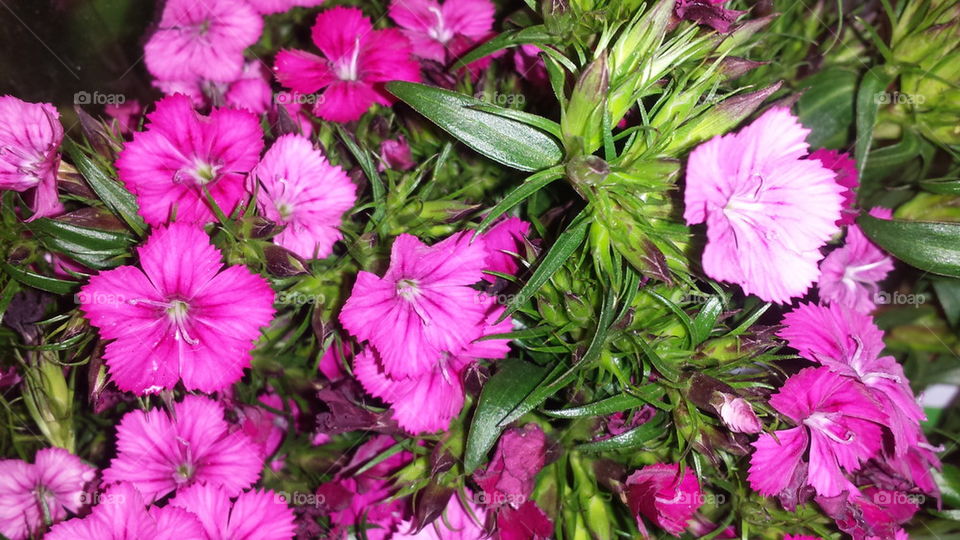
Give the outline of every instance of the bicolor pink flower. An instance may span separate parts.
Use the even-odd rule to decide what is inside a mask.
[[[421,540],[486,540],[489,536],[484,526],[487,519],[487,511],[479,505],[474,504],[472,494],[467,490],[465,499],[466,503],[457,495],[451,496],[441,517],[417,533],[412,522],[406,522],[400,525],[398,533],[392,536],[392,540],[416,539]]]
[[[203,396],[188,395],[173,406],[173,414],[159,408],[148,411],[136,410],[126,414],[117,428],[117,456],[102,474],[106,483],[124,482],[133,484],[148,502],[153,502],[170,493],[200,482],[222,487],[229,496],[235,496],[259,479],[263,463],[256,445],[248,436],[239,431],[232,431],[224,418],[223,405]]]
[[[840,217],[843,188],[834,181],[835,174],[816,160],[802,159],[806,154],[808,146],[804,139],[810,131],[802,126],[787,108],[777,107],[770,110],[740,132],[716,137],[697,147],[690,155],[687,168],[684,218],[688,224],[707,223],[707,243],[703,253],[703,267],[706,274],[716,280],[740,284],[746,294],[754,294],[764,300],[786,304],[792,297],[802,296],[819,275],[817,264],[822,258],[820,249],[839,229],[835,223]]]
[[[33,537],[41,532],[45,524],[45,514],[54,522],[64,519],[68,512],[77,513],[85,503],[85,488],[95,477],[96,469],[86,464],[66,450],[54,447],[41,449],[36,453],[33,464],[16,459],[0,460],[0,533],[12,540],[20,540]]]
[[[641,517],[646,518],[662,529],[675,536],[682,534],[696,511],[703,504],[703,496],[699,482],[693,471],[688,468],[681,474],[679,464],[652,464],[638,470],[628,477],[624,487],[630,509],[635,514],[638,527],[645,538],[651,538]]]
[[[482,280],[488,253],[483,238],[473,238],[473,233],[461,232],[429,247],[412,235],[402,233],[393,243],[389,268],[382,278],[368,272],[359,272],[351,295],[341,311],[340,320],[344,327],[359,340],[369,342],[379,354],[385,374],[396,378],[417,376],[434,371],[441,358],[459,355],[469,344],[483,335],[490,304],[471,287]]]
[[[504,274],[515,275],[518,269],[518,259],[524,251],[525,239],[529,232],[530,223],[515,217],[510,217],[500,221],[482,236],[485,242],[488,253],[484,270],[496,272]],[[492,284],[496,281],[496,276],[484,273],[484,279]]]
[[[873,399],[880,404],[889,418],[887,425],[894,437],[896,455],[902,455],[908,448],[918,444],[921,433],[920,424],[925,418],[900,364],[891,356],[880,356],[883,348],[883,333],[868,315],[837,304],[826,306],[811,304],[801,304],[796,309],[786,314],[783,320],[784,327],[777,335],[783,338],[805,358],[822,364],[841,375],[858,380],[868,388]]]
[[[395,80],[420,82],[419,65],[412,59],[409,42],[397,29],[374,30],[371,22],[359,9],[350,7],[335,7],[319,14],[312,31],[313,43],[321,50],[322,57],[300,50],[284,50],[277,54],[275,68],[278,80],[285,86],[300,94],[311,94],[323,90],[314,107],[314,114],[328,121],[347,122],[359,119],[375,102],[388,107],[396,100],[385,90],[384,83]]]
[[[277,139],[251,174],[251,178],[259,181],[258,206],[265,217],[285,228],[275,237],[275,242],[304,258],[324,258],[331,254],[334,243],[343,238],[339,229],[344,215],[356,202],[356,186],[341,168],[330,164],[319,150],[315,149],[308,139],[300,135],[288,134]]]
[[[114,340],[106,346],[104,357],[111,377],[120,389],[142,395],[173,387],[181,379],[186,389],[212,392],[226,388],[241,378],[251,359],[250,352],[262,328],[271,322],[273,314],[273,291],[266,280],[242,266],[223,267],[220,253],[203,230],[194,225],[176,223],[155,230],[138,251],[141,267],[123,266],[100,273],[81,289],[80,308],[92,325],[98,328],[102,340]]]
[[[776,431],[774,435],[763,433],[753,445],[755,449],[748,476],[751,487],[763,495],[775,495],[787,486],[805,454],[809,452],[807,482],[820,495],[829,497],[838,495],[844,491],[855,492],[856,488],[843,473],[858,471],[862,462],[871,458],[881,449],[882,441],[881,426],[887,422],[887,417],[860,382],[841,376],[826,368],[806,368],[788,379],[777,393],[770,398],[770,405],[794,423],[797,427]]]
[[[729,33],[731,24],[745,11],[730,10],[721,6],[728,0],[678,0],[674,7],[677,18],[689,20],[709,26],[720,33]]]
[[[415,166],[409,145],[403,136],[399,135],[396,139],[387,139],[382,141],[380,147],[380,156],[383,164],[380,166],[380,170],[384,170],[388,168],[400,171],[407,171]]]
[[[495,7],[490,0],[446,0],[442,5],[434,0],[392,0],[388,12],[391,18],[403,29],[403,34],[410,40],[415,56],[444,64],[466,52],[475,45],[492,37]]]
[[[322,4],[324,0],[246,0],[247,3],[260,14],[270,14],[286,12],[295,7],[314,7]]]
[[[146,43],[144,59],[148,70],[157,79],[168,81],[189,81],[206,80],[222,82],[229,82],[238,78],[242,71],[244,62],[243,51],[259,39],[263,24],[262,17],[243,0],[168,0],[165,4],[158,28]]]
[[[858,225],[852,224],[848,226],[844,245],[830,253],[820,264],[821,273],[818,284],[821,299],[829,303],[836,303],[864,313],[871,313],[876,307],[875,303],[878,299],[878,284],[894,269],[893,259],[867,238]],[[871,210],[870,215],[882,219],[891,219],[891,210],[877,207]]]
[[[59,121],[59,113],[53,105],[46,103],[27,103],[14,96],[0,96],[0,190],[11,190],[19,192],[33,189],[31,207],[33,214],[27,221],[56,214],[64,209],[58,198],[57,187],[57,175],[60,162],[59,147],[65,133]]]
[[[252,490],[237,494],[221,485],[208,483],[196,483],[178,492],[169,505],[193,513],[199,519],[208,540],[288,540],[294,538],[296,529],[293,512],[286,503],[284,496],[268,490]]]
[[[179,540],[204,538],[204,533],[199,520],[193,513],[169,505],[165,507],[148,507],[139,491],[130,484],[122,483],[110,487],[104,492],[96,496],[98,503],[89,515],[83,518],[76,518],[54,525],[44,539],[49,540],[119,540],[138,539]]]
[[[750,403],[741,397],[721,392],[715,392],[711,400],[711,404],[715,409],[723,422],[731,431],[739,433],[758,433],[762,431],[763,426]]]
[[[854,224],[858,213],[855,207],[856,199],[856,189],[859,185],[859,175],[855,160],[847,153],[826,149],[819,149],[809,154],[808,159],[818,160],[827,168],[835,172],[837,183],[846,189],[843,192],[842,216],[836,225],[844,226]]]
[[[222,211],[228,216],[247,194],[244,188],[244,175],[256,165],[263,145],[263,134],[257,117],[246,111],[222,108],[216,109],[208,116],[197,114],[187,96],[176,95],[159,100],[155,111],[148,116],[147,130],[134,135],[133,140],[125,145],[116,163],[119,176],[129,190],[137,196],[141,214],[150,225],[163,225],[175,216],[177,222],[206,223],[216,219],[206,199],[204,189],[208,191]]]

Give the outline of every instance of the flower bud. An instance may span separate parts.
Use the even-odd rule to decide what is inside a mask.
[[[575,86],[566,107],[561,114],[561,128],[564,144],[568,155],[591,155],[602,143],[602,122],[607,93],[609,86],[609,76],[606,57],[604,53],[585,68]]]

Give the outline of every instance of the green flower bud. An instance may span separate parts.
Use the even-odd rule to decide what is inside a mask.
[[[26,368],[24,380],[24,400],[30,414],[42,433],[52,445],[75,453],[75,434],[73,426],[73,390],[65,378],[62,367],[51,358],[55,353],[44,351],[38,354],[36,362]]]
[[[601,146],[602,138],[602,121],[609,83],[606,55],[604,54],[588,65],[583,72],[574,88],[567,105],[561,115],[561,128],[564,144],[568,155],[589,155]]]

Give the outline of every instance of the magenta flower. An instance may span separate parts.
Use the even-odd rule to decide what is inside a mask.
[[[241,493],[232,501],[236,494],[220,485],[207,483],[196,483],[191,486],[179,491],[169,506],[182,509],[195,514],[201,523],[207,539],[212,540],[288,540],[294,538],[296,529],[293,512],[286,503],[283,495],[267,490],[252,490]]]
[[[388,168],[401,171],[405,171],[411,169],[416,165],[413,160],[409,144],[401,134],[395,139],[389,139],[381,141],[380,150],[380,155],[382,162],[380,166],[380,170],[384,170]]]
[[[808,132],[786,108],[778,107],[770,110],[740,132],[716,137],[699,146],[690,154],[687,169],[684,218],[688,224],[707,223],[707,243],[703,253],[704,272],[713,279],[740,284],[746,294],[754,294],[766,301],[785,303],[791,298],[803,295],[820,274],[816,264],[823,257],[819,249],[839,230],[835,222],[840,218],[842,188],[834,180],[835,174],[815,160],[803,159],[808,147],[804,140]]]
[[[853,472],[880,450],[882,442],[881,425],[886,423],[887,417],[860,383],[850,378],[841,376],[826,368],[806,368],[788,379],[777,393],[770,398],[770,405],[794,423],[797,427],[776,431],[775,436],[764,432],[753,445],[755,449],[751,462],[748,479],[753,489],[764,495],[774,495],[786,488],[805,453],[809,450],[807,482],[821,496],[834,496],[846,491],[853,492],[857,489],[844,475],[844,471]]]
[[[356,200],[356,187],[341,168],[330,164],[319,150],[315,149],[308,139],[299,135],[287,134],[277,139],[250,175],[261,183],[258,195],[258,206],[265,217],[285,227],[275,238],[276,243],[304,258],[324,258],[331,254],[334,243],[343,238],[339,228],[345,212],[352,208]]]
[[[695,512],[704,502],[699,482],[694,472],[687,468],[681,476],[679,464],[652,464],[639,469],[627,478],[625,488],[628,504],[631,510],[635,514],[638,527],[645,538],[651,538],[641,517],[645,517],[664,530],[676,536],[682,534]]]
[[[894,268],[893,260],[867,238],[857,224],[848,225],[844,246],[831,252],[820,264],[821,273],[818,285],[821,299],[829,303],[836,303],[864,313],[871,313],[876,307],[875,303],[878,298],[878,285]],[[891,210],[877,207],[871,210],[870,215],[882,219],[891,219]]]
[[[485,242],[488,253],[484,270],[513,275],[518,271],[518,258],[524,251],[527,236],[529,232],[530,224],[518,218],[510,217],[500,221],[482,236]],[[490,274],[484,274],[484,279],[493,284],[497,277]]]
[[[262,62],[255,60],[246,63],[240,76],[229,84],[223,91],[223,98],[227,106],[238,109],[246,110],[257,115],[263,114],[269,109],[273,95],[269,82],[269,76]]]
[[[100,273],[81,289],[80,308],[92,325],[98,328],[102,339],[113,341],[106,346],[104,355],[111,377],[120,389],[140,395],[174,387],[181,378],[186,389],[213,392],[227,387],[241,378],[251,359],[250,352],[261,327],[269,325],[273,315],[273,292],[266,280],[242,266],[223,267],[219,252],[200,227],[176,223],[156,230],[138,250],[141,267],[123,266]]]
[[[270,14],[286,12],[295,7],[313,7],[322,4],[324,0],[245,0],[249,5],[260,14]]]
[[[389,268],[382,278],[368,272],[360,272],[350,297],[341,311],[340,320],[344,327],[359,340],[369,342],[379,354],[384,372],[391,377],[410,377],[433,371],[443,357],[459,355],[469,344],[483,335],[490,305],[471,286],[482,280],[487,253],[484,241],[467,232],[461,232],[429,247],[412,235],[402,234],[393,243]]]
[[[188,81],[205,80],[229,82],[239,77],[242,71],[244,62],[243,51],[258,40],[263,26],[262,18],[243,0],[167,0],[157,30],[146,43],[144,59],[148,70],[157,79],[168,81]]]
[[[242,405],[235,408],[238,419],[239,429],[251,439],[257,446],[261,460],[265,462],[275,453],[280,446],[289,428],[289,421],[283,416],[258,405]],[[271,392],[260,396],[258,403],[282,412],[284,408],[283,400],[276,394]],[[299,412],[294,400],[287,400],[288,405],[295,418]]]
[[[392,0],[388,12],[391,18],[402,28],[403,33],[410,41],[416,56],[443,64],[467,51],[475,45],[491,37],[495,11],[493,3],[488,0],[446,0],[442,5],[434,0]]]
[[[883,346],[883,333],[874,323],[871,317],[838,304],[828,305],[801,304],[798,308],[785,315],[783,320],[784,328],[777,334],[783,338],[805,358],[820,363],[841,375],[856,379],[866,386],[874,400],[881,405],[889,418],[887,426],[893,434],[896,455],[902,455],[909,448],[918,444],[922,433],[919,425],[925,418],[900,364],[891,356],[880,356]]]
[[[136,99],[119,104],[107,104],[104,108],[105,114],[114,120],[120,133],[128,134],[136,128],[143,110],[142,106]]]
[[[197,517],[192,513],[169,505],[163,508],[147,506],[141,494],[130,484],[122,483],[110,487],[103,493],[96,496],[98,503],[88,516],[65,521],[53,526],[50,531],[44,538],[48,540],[119,540],[138,539],[179,540],[204,538],[203,530]]]
[[[846,189],[843,192],[842,216],[836,225],[843,226],[854,224],[858,213],[855,208],[856,198],[856,189],[859,185],[859,175],[855,161],[846,153],[825,149],[819,149],[809,154],[808,159],[818,160],[827,168],[835,172],[837,183]]]
[[[12,540],[20,540],[33,537],[43,530],[46,512],[54,522],[64,519],[68,512],[77,513],[85,502],[85,488],[95,477],[96,470],[65,450],[56,447],[38,450],[32,464],[16,459],[0,460],[0,533]]]
[[[898,532],[903,524],[909,522],[919,509],[918,502],[923,498],[903,492],[880,489],[870,486],[861,491],[854,491],[833,497],[817,497],[816,502],[827,515],[834,519],[838,528],[856,540],[885,539],[899,538]]]
[[[172,415],[164,410],[155,409],[148,411],[136,410],[126,414],[117,428],[117,456],[102,474],[106,483],[123,482],[133,484],[148,502],[153,502],[170,493],[200,482],[222,487],[231,496],[235,496],[258,480],[263,464],[256,445],[248,436],[238,431],[231,431],[225,419],[222,405],[206,397],[186,395],[181,402],[174,404]]]
[[[537,424],[530,423],[521,428],[512,428],[505,431],[501,436],[494,455],[487,467],[473,474],[474,481],[483,489],[483,502],[490,507],[498,507],[508,505],[518,509],[532,494],[536,476],[545,465],[548,441],[544,432]]]
[[[197,114],[187,96],[176,95],[159,100],[155,111],[148,115],[147,131],[135,133],[133,140],[125,145],[116,163],[119,176],[129,190],[137,196],[141,214],[150,225],[162,225],[175,216],[177,222],[207,223],[216,219],[206,200],[203,190],[207,189],[224,213],[229,214],[247,194],[244,188],[244,175],[256,165],[263,145],[261,128],[256,116],[246,111],[230,109],[215,109],[208,117]]]
[[[322,57],[300,50],[282,50],[276,57],[275,68],[278,80],[285,86],[300,94],[310,94],[324,90],[315,103],[314,114],[326,120],[334,122],[347,122],[359,119],[375,102],[388,107],[395,99],[384,89],[384,83],[397,80],[415,82],[420,82],[419,66],[411,57],[409,43],[397,29],[374,30],[371,22],[358,8],[336,7],[318,14],[312,33],[313,41],[322,53]]]
[[[56,107],[47,103],[28,103],[11,96],[0,96],[0,190],[11,190],[21,192],[34,188],[31,207],[33,214],[27,221],[56,214],[64,208],[57,197],[57,176],[60,160],[58,150],[64,134]]]

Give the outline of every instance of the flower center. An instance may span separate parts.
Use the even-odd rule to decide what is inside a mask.
[[[190,481],[195,471],[195,467],[189,463],[182,463],[175,468],[174,479],[177,484],[180,485],[184,484]]]
[[[179,299],[174,299],[167,302],[162,302],[146,299],[131,299],[127,302],[132,305],[136,305],[141,304],[157,308],[163,311],[174,330],[174,340],[182,340],[191,345],[197,345],[200,341],[192,337],[188,331],[190,306],[187,302]],[[158,367],[154,365],[154,371]]]
[[[803,421],[803,424],[813,430],[817,430],[828,438],[837,443],[846,445],[852,443],[855,438],[855,434],[840,423],[835,418],[837,415],[833,413],[826,413],[818,412],[813,414]]]
[[[338,78],[345,81],[354,81],[358,80],[358,61],[360,46],[360,40],[359,36],[355,38],[353,50],[351,55],[342,57],[335,64],[334,70]]]
[[[419,294],[419,283],[414,279],[405,279],[399,279],[396,286],[398,295],[406,300],[414,300]]]
[[[446,44],[454,36],[453,32],[445,27],[444,20],[442,13],[437,7],[431,7],[428,8],[431,13],[433,13],[437,20],[437,24],[428,30],[428,35],[432,38],[442,43]]]
[[[859,278],[858,274],[862,272],[868,271],[879,266],[885,262],[883,259],[872,263],[856,266],[858,265],[850,265],[845,268],[842,280],[848,287],[852,287],[857,283],[870,283],[869,280]]]
[[[197,158],[192,166],[186,166],[176,171],[173,178],[173,182],[177,184],[184,184],[193,185],[199,187],[215,182],[218,178],[222,165],[209,163]]]

